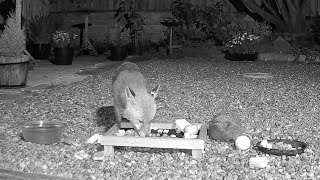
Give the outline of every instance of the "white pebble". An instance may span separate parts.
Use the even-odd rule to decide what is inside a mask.
[[[266,140],[262,140],[264,141],[261,141],[260,145],[265,148],[267,147],[268,141]]]
[[[245,150],[250,148],[251,143],[250,139],[246,136],[241,136],[237,137],[237,138],[235,142],[236,147],[241,150]]]
[[[97,141],[100,135],[99,134],[95,134],[89,138],[86,142],[87,143],[92,144]]]
[[[252,157],[254,158],[250,158],[249,163],[251,166],[259,168],[265,168],[267,166],[268,162],[268,158],[266,157]]]
[[[92,156],[93,160],[99,161],[97,160],[103,160],[104,158],[104,151],[100,151],[96,153]]]
[[[269,142],[266,146],[266,148],[271,149],[272,149],[273,145],[270,143]]]
[[[80,151],[75,153],[74,155],[76,159],[81,159],[79,160],[85,159],[89,157],[88,153],[87,153],[83,150]]]

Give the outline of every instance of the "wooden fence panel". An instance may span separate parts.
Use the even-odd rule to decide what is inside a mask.
[[[81,1],[59,0],[54,0],[50,5],[49,0],[23,0],[23,16],[28,17],[36,15],[40,12],[48,12],[49,10],[52,12],[64,12],[77,11],[85,9],[93,9],[97,11],[113,11],[117,9],[119,4],[120,0],[85,0]],[[173,0],[133,0],[136,11],[170,11],[170,5]],[[225,4],[224,10],[226,12],[236,12],[236,10],[231,4],[228,0],[188,0],[194,3],[200,5],[221,1]],[[314,16],[316,15],[320,15],[320,0],[310,0],[308,15]],[[259,2],[262,0],[257,0],[255,1]]]

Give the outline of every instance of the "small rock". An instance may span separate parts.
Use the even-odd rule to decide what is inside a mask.
[[[267,166],[268,162],[268,158],[266,157],[252,157],[254,158],[250,158],[249,163],[251,166],[259,168],[265,168]]]
[[[87,143],[92,144],[97,141],[100,135],[99,134],[95,134],[89,138],[86,142]]]
[[[209,158],[208,160],[209,164],[213,164],[215,162],[215,158]]]
[[[80,159],[80,160],[88,158],[90,156],[83,150],[80,151],[76,153],[74,154],[76,155],[74,155],[76,159]]]
[[[93,160],[100,161],[98,160],[103,160],[104,158],[104,151],[100,151],[96,153],[92,156]]]
[[[195,160],[191,160],[190,163],[192,165],[197,164],[197,161]]]

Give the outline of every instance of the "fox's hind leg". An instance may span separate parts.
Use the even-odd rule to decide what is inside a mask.
[[[118,109],[115,105],[114,107],[116,120],[117,122],[118,129],[121,129],[121,124],[122,118],[119,108]]]

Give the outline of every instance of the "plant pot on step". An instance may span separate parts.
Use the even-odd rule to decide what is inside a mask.
[[[257,60],[258,56],[258,55],[257,51],[256,53],[238,53],[227,51],[223,51],[224,55],[225,54],[224,58],[228,60],[235,61],[253,61]]]
[[[72,65],[74,53],[74,48],[54,48],[54,59],[50,61],[54,64],[59,65]]]
[[[51,45],[52,44],[33,44],[32,47],[32,53],[31,53],[34,58],[37,59],[43,60],[44,59],[48,59],[50,55]]]
[[[24,87],[26,86],[27,78],[29,67],[29,57],[26,55],[24,55],[20,57],[0,57],[0,88],[19,88]]]
[[[111,60],[116,61],[121,61],[125,59],[128,55],[128,53],[127,46],[116,46],[118,47],[113,47],[109,50],[111,50]]]

